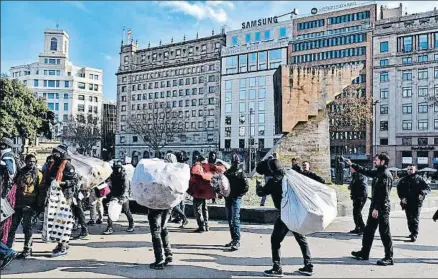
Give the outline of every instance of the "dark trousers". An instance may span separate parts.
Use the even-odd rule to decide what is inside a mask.
[[[367,197],[363,197],[361,198],[353,198],[353,217],[355,225],[355,229],[363,230],[365,227],[365,226],[362,215],[362,211],[366,203],[367,199]]]
[[[405,211],[409,230],[412,236],[417,237],[419,232],[419,224],[420,214],[422,206],[422,203],[419,203],[414,201],[412,202],[408,201]]]
[[[168,221],[171,211],[170,209],[166,210],[160,210],[148,209],[148,219],[151,233],[152,237],[152,241],[156,262],[160,262],[164,260],[163,255],[163,248],[165,257],[169,257],[172,256],[171,248],[169,240],[168,233],[167,225]]]
[[[122,204],[122,211],[126,216],[128,220],[129,226],[130,227],[132,227],[134,224],[134,222],[132,214],[130,211],[129,204],[129,199]],[[108,227],[112,227],[113,225],[113,221],[108,217]]]
[[[369,256],[372,245],[377,227],[379,227],[380,238],[381,238],[385,251],[385,258],[393,258],[393,247],[391,235],[390,231],[390,227],[389,218],[390,212],[389,208],[384,211],[378,211],[378,218],[373,218],[372,215],[373,208],[370,208],[369,214],[366,226],[364,231],[362,243],[362,252],[364,256]]]
[[[240,218],[241,202],[242,204],[241,198],[227,198],[226,197],[225,202],[226,213],[230,230],[231,237],[234,242],[240,243]]]
[[[82,231],[88,231],[86,220],[81,201],[77,200],[77,204],[72,203],[71,206],[72,212],[74,217],[78,220],[78,224],[81,225]]]
[[[24,249],[32,249],[32,240],[33,232],[32,223],[32,219],[35,213],[34,209],[28,206],[27,206],[23,208],[16,208],[14,213],[12,217],[12,224],[9,233],[7,241],[7,247],[11,248],[15,240],[16,232],[21,222],[22,223],[23,231],[25,237],[24,242]]]
[[[206,201],[205,199],[195,198],[193,198],[194,212],[199,228],[203,228],[208,225],[208,210],[207,206]]]
[[[271,246],[273,263],[277,266],[281,266],[281,252],[280,254],[281,243],[289,231],[289,230],[280,217],[275,222],[273,231],[271,237]],[[311,255],[309,247],[307,240],[305,236],[295,232],[292,232],[294,236],[300,247],[303,257],[304,261],[304,265],[312,265],[311,260]]]
[[[172,211],[172,215],[177,215],[176,219],[177,218],[184,220],[186,219],[185,210],[185,206],[184,199],[181,203],[174,207]]]

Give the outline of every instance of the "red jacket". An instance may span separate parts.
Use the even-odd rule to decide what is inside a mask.
[[[187,192],[189,194],[195,198],[212,199],[216,198],[213,187],[211,186],[210,181],[214,174],[213,172],[214,168],[214,164],[207,164],[195,163],[191,169],[191,175],[189,183],[189,188]]]

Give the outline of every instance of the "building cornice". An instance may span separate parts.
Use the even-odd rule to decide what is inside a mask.
[[[252,52],[267,50],[271,49],[284,48],[288,47],[289,43],[289,38],[285,38],[277,41],[253,43],[249,45],[245,45],[233,47],[222,47],[221,56],[223,57],[241,54]]]

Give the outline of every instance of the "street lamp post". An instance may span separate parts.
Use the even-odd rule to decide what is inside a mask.
[[[251,173],[252,169],[252,149],[253,143],[252,126],[252,116],[254,112],[252,107],[251,109],[250,107],[249,120],[249,142],[248,146],[249,152],[249,160],[248,169],[248,173]]]
[[[380,103],[380,100],[375,100],[373,103],[374,121],[374,142],[373,146],[374,146],[372,157],[372,159],[377,152],[377,104]]]

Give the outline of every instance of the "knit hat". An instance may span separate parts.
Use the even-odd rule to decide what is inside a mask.
[[[61,145],[56,146],[58,147],[53,148],[52,153],[54,152],[58,152],[62,154],[63,155],[67,154],[68,148],[65,144],[61,144]]]

